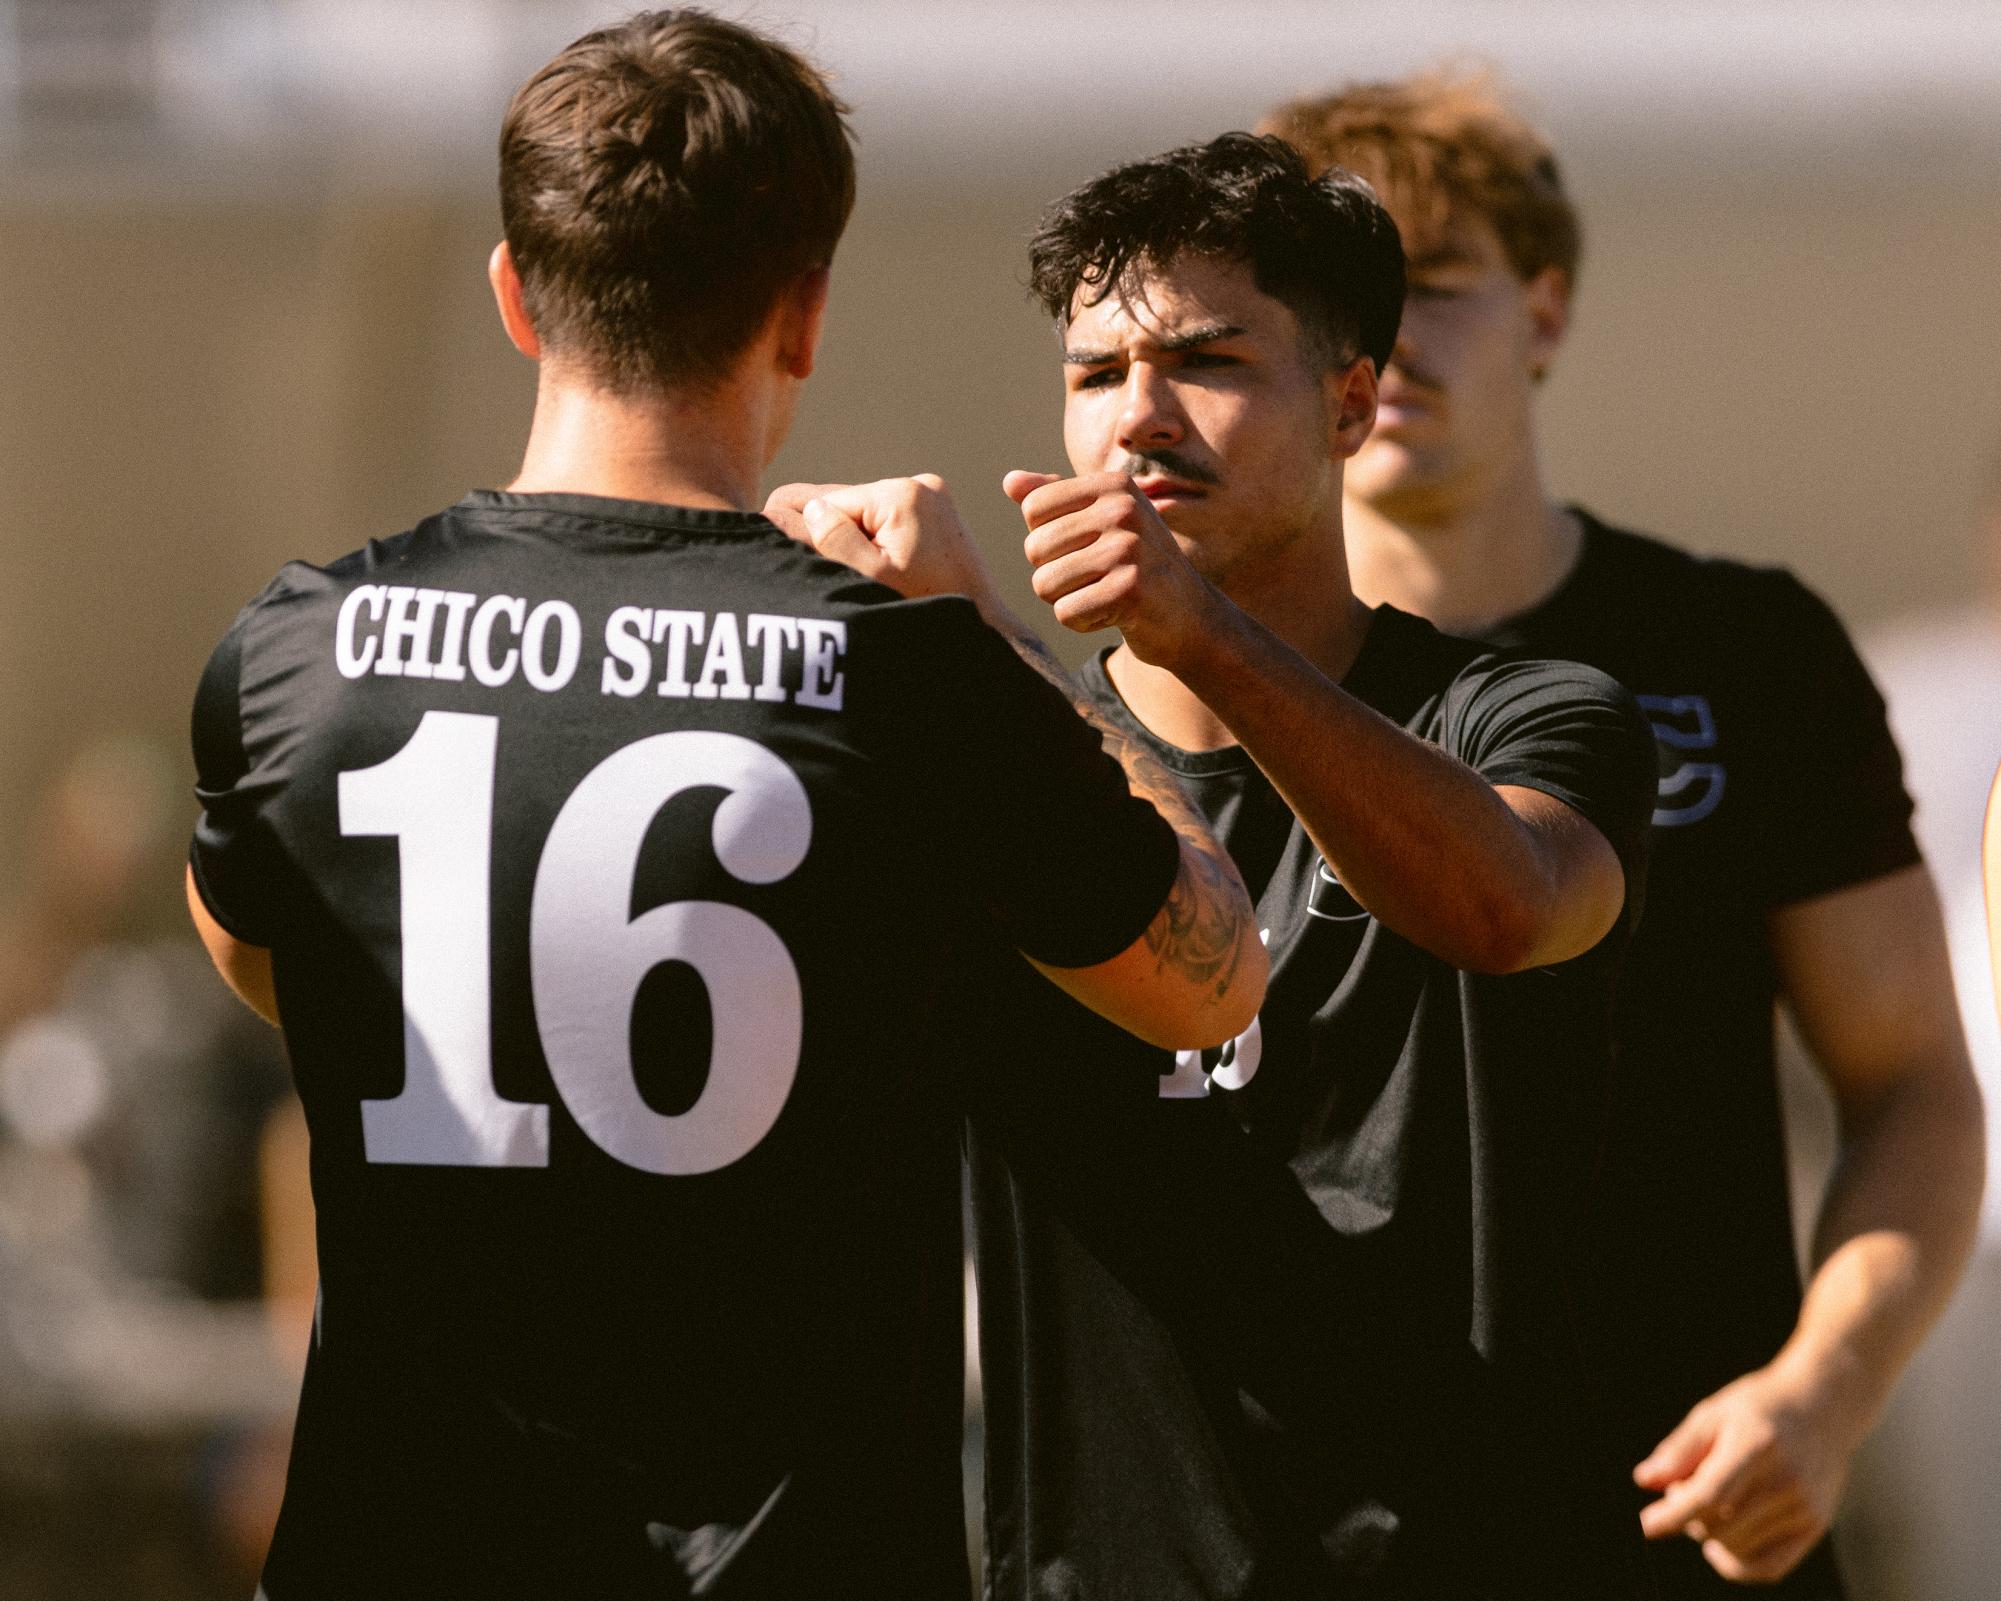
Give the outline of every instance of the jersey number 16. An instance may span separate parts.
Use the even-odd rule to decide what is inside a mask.
[[[666,1175],[696,1175],[733,1164],[766,1137],[786,1101],[799,1063],[802,1005],[797,969],[776,932],[741,907],[710,901],[674,901],[628,917],[633,873],[651,820],[673,796],[698,785],[724,789],[711,826],[716,860],[736,880],[763,886],[790,876],[805,857],[813,829],[809,798],[798,776],[770,750],[738,735],[691,730],[651,735],[617,751],[587,774],[562,807],[541,853],[530,910],[530,980],[543,1051],[559,1095],[581,1129],[611,1156],[635,1168]],[[405,1078],[399,1095],[361,1102],[366,1156],[374,1163],[543,1168],[549,1161],[548,1107],[500,1098],[494,1086],[491,1054],[490,861],[498,718],[432,710],[393,758],[339,777],[339,825],[346,836],[394,836],[398,841]],[[628,1034],[635,997],[648,972],[667,961],[686,963],[707,985],[713,1022],[710,1073],[699,1099],[679,1116],[657,1112],[640,1096]]]

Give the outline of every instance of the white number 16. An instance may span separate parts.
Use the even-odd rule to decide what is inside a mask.
[[[738,881],[762,885],[783,880],[803,862],[813,832],[809,798],[797,775],[772,752],[748,739],[709,730],[652,735],[620,750],[589,772],[560,810],[541,855],[530,910],[530,982],[546,1061],[563,1102],[584,1132],[617,1160],[646,1171],[679,1176],[713,1171],[741,1159],[768,1134],[788,1098],[799,1060],[803,1005],[796,966],[773,929],[740,907],[712,901],[674,901],[628,917],[634,870],[651,821],[672,797],[696,785],[724,789],[711,826],[716,859]],[[500,1098],[493,1085],[490,1031],[490,858],[498,719],[433,710],[389,761],[338,777],[341,833],[398,838],[405,1076],[398,1096],[361,1102],[366,1156],[375,1163],[535,1167],[549,1163],[548,1107]],[[630,1018],[639,986],[649,972],[667,960],[693,967],[708,989],[713,1026],[709,1078],[695,1103],[677,1116],[656,1112],[640,1095],[630,1053]]]

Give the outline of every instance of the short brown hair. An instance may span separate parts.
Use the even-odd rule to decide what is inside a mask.
[[[1444,227],[1455,206],[1483,218],[1495,228],[1512,269],[1524,281],[1553,266],[1574,283],[1582,254],[1578,216],[1563,188],[1557,161],[1547,140],[1509,104],[1491,72],[1438,69],[1401,80],[1352,84],[1326,96],[1297,99],[1273,110],[1259,128],[1292,144],[1316,171],[1337,164],[1358,172],[1375,186],[1405,231],[1406,249],[1417,250]]]
[[[508,107],[499,144],[503,229],[522,282],[527,312],[548,352],[581,362],[595,380],[624,393],[696,385],[719,379],[750,342],[789,283],[829,263],[853,206],[856,175],[846,111],[820,72],[796,52],[747,28],[692,8],[643,13],[575,40],[522,86]]]

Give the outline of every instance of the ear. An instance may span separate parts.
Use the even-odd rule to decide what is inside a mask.
[[[488,274],[504,329],[515,348],[531,360],[540,360],[542,352],[539,338],[525,308],[521,281],[512,259],[509,245],[504,240],[494,247],[489,259]]]
[[[1531,377],[1540,383],[1554,361],[1567,334],[1570,318],[1572,288],[1569,276],[1561,267],[1550,266],[1543,269],[1525,284],[1525,300],[1530,322],[1529,360]]]
[[[1373,427],[1376,415],[1379,379],[1373,362],[1367,356],[1359,356],[1346,366],[1329,369],[1325,379],[1330,454],[1337,459],[1352,457],[1362,446]]]
[[[812,375],[822,332],[830,287],[830,269],[822,267],[805,274],[785,293],[776,309],[778,328],[777,352],[782,371],[792,378],[803,380]]]

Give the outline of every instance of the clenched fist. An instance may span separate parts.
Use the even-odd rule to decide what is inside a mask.
[[[909,598],[952,593],[969,596],[986,613],[995,605],[992,581],[942,480],[933,474],[853,485],[796,483],[779,487],[768,498],[764,513],[796,540]]]
[[[1023,548],[1033,569],[1032,587],[1064,626],[1082,633],[1115,626],[1137,658],[1172,671],[1189,641],[1201,638],[1206,614],[1221,601],[1217,591],[1191,565],[1152,504],[1125,473],[1111,472],[1067,478],[1016,470],[1005,477],[1002,488],[1020,507],[1029,531]]]

